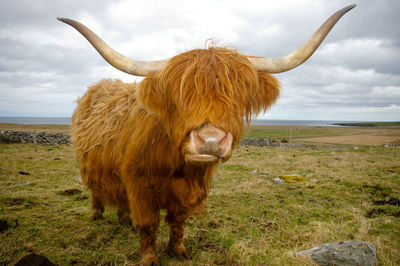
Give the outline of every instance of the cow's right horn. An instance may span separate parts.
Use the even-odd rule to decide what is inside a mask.
[[[339,19],[346,13],[352,9],[357,5],[353,4],[346,7],[338,11],[325,21],[325,23],[314,33],[312,37],[297,50],[285,56],[278,58],[254,57],[247,57],[255,69],[262,72],[275,73],[279,73],[287,71],[292,69],[300,65],[306,61],[317,49],[322,42]]]
[[[129,59],[122,55],[117,52],[104,42],[104,41],[88,28],[82,24],[76,21],[70,19],[57,17],[57,19],[73,27],[83,35],[92,45],[106,61],[116,68],[126,73],[138,76],[143,76],[160,71],[166,64],[170,60],[150,61],[140,61]]]

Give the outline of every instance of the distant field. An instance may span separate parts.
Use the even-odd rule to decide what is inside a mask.
[[[352,126],[367,127],[400,127],[400,122],[366,122],[362,123],[339,123],[334,125],[348,126]]]
[[[0,130],[7,130],[24,131],[28,131],[32,132],[36,131],[37,133],[40,132],[62,133],[69,134],[70,132],[70,126],[68,125],[32,125],[14,124],[10,124],[0,123]]]
[[[271,138],[275,139],[279,138],[288,140],[292,139],[292,143],[318,143],[341,144],[368,145],[372,146],[379,145],[390,142],[400,142],[400,127],[393,127],[393,123],[386,126],[356,127],[323,127],[301,126],[265,126],[255,125],[245,129],[243,133],[243,138]],[[19,131],[63,133],[68,134],[70,133],[70,126],[66,125],[29,125],[7,124],[0,124],[0,130],[15,130]]]
[[[255,138],[259,137],[276,138],[284,138],[289,141],[291,137],[293,143],[318,143],[333,144],[364,145],[371,146],[382,145],[385,143],[400,143],[400,127],[321,127],[292,126],[251,126],[249,129],[244,131],[243,138]]]

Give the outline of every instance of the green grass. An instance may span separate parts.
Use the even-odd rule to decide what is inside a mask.
[[[400,148],[368,148],[336,150],[326,149],[292,149],[256,147],[239,147],[229,161],[219,167],[214,177],[207,202],[207,210],[202,217],[194,217],[186,223],[184,241],[192,260],[182,263],[167,254],[168,228],[165,223],[161,222],[157,238],[157,250],[161,265],[313,265],[307,258],[297,257],[294,252],[328,242],[354,239],[372,242],[376,247],[380,265],[400,265],[400,230],[399,207],[387,205],[373,205],[373,201],[386,199],[391,197],[400,198],[400,170],[398,162]],[[7,220],[10,228],[0,233],[0,264],[9,264],[32,252],[45,255],[54,263],[61,265],[75,264],[80,265],[123,265],[137,262],[139,258],[139,238],[134,229],[118,224],[115,210],[106,209],[104,221],[90,221],[90,195],[77,179],[79,172],[70,146],[37,146],[20,144],[0,145],[0,219]],[[306,177],[306,182],[275,184],[272,179],[280,175],[301,175]],[[80,189],[80,194],[63,196],[65,189]],[[249,173],[257,168],[260,173],[253,175]],[[18,171],[25,171],[31,175],[19,175]]]

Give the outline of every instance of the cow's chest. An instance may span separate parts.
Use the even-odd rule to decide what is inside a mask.
[[[166,193],[161,193],[165,196],[163,202],[164,207],[169,209],[171,206],[169,205],[178,205],[182,207],[191,209],[196,208],[201,205],[204,200],[207,196],[207,186],[204,181],[198,178],[194,179],[182,177],[183,178],[174,178],[170,179],[169,185],[167,189]]]

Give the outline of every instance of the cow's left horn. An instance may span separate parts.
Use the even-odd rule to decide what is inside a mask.
[[[314,53],[336,23],[343,15],[352,9],[357,5],[353,4],[346,7],[338,11],[325,21],[325,23],[314,33],[312,37],[297,50],[285,56],[278,58],[268,58],[248,57],[249,61],[251,62],[255,69],[262,72],[275,73],[279,73],[287,71],[292,69],[302,64]]]
[[[120,70],[129,74],[140,76],[145,76],[149,74],[157,72],[161,70],[169,60],[153,61],[139,61],[130,59],[125,57],[117,52],[105,43],[104,41],[88,28],[82,24],[76,21],[70,19],[57,17],[57,19],[73,27],[83,35],[92,45],[100,54],[106,61],[116,68]]]

